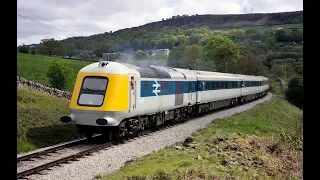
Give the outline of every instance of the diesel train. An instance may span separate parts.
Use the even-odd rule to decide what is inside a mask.
[[[182,121],[188,117],[199,116],[212,110],[224,107],[232,106],[263,97],[268,93],[269,87],[269,83],[268,78],[260,76],[253,76],[193,70],[167,67],[153,66],[137,66],[130,64],[108,61],[100,61],[88,65],[81,69],[78,73],[69,107],[71,115],[60,117],[61,122],[68,122],[75,121],[79,133],[84,134],[87,138],[91,138],[96,133],[102,134],[111,140],[131,135],[149,128],[156,127],[165,123]]]

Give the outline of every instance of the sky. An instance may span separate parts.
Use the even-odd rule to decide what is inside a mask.
[[[115,1],[111,0],[34,0],[30,1],[22,0],[17,0],[17,45],[39,43],[43,39],[53,38],[60,40],[70,37],[79,36],[87,36],[127,28],[143,25],[151,22],[160,21],[164,18],[168,18],[174,15],[193,14],[243,14],[245,5],[248,13],[266,13],[277,12],[298,11],[303,10],[303,0],[210,0],[119,0]]]

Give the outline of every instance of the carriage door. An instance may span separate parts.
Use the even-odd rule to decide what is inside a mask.
[[[239,85],[241,89],[240,92],[241,90],[241,96],[245,95],[244,94],[244,81],[241,80],[240,83],[240,85]]]
[[[130,94],[129,92],[130,104],[129,102],[130,106],[129,111],[136,109],[136,81],[134,76],[131,76],[129,83],[129,88]]]
[[[183,104],[183,94],[184,96],[183,91],[183,82],[177,81],[175,83],[175,106],[178,106]]]
[[[188,104],[191,104],[192,102],[192,87],[193,89],[192,84],[194,82],[188,82]]]

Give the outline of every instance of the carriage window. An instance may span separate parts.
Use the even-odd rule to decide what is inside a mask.
[[[168,81],[161,81],[160,85],[161,83],[161,89],[164,90],[168,89]]]
[[[148,82],[146,81],[144,81],[144,90],[147,91],[148,87]]]
[[[213,90],[217,87],[215,87],[215,82],[211,82],[211,87]]]
[[[219,89],[221,88],[221,82],[216,82],[216,88]]]
[[[237,88],[237,82],[232,82],[232,88]]]
[[[232,82],[228,82],[228,88],[232,88]]]
[[[221,82],[221,89],[224,89],[225,87],[225,82]]]
[[[103,104],[103,100],[104,100],[107,87],[108,83],[108,79],[106,77],[94,76],[88,76],[83,79],[83,81],[82,86],[80,90],[78,101],[78,105],[87,106],[92,106],[99,107]]]
[[[209,82],[205,82],[205,89],[208,90],[210,89],[210,85]]]

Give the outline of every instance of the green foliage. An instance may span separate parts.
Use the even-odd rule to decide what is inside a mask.
[[[303,53],[303,46],[284,46],[278,49],[280,50],[278,51],[283,52],[292,52],[299,53]]]
[[[23,88],[17,88],[17,116],[18,132],[17,136],[18,140],[17,145],[17,149],[18,153],[25,152],[52,145],[75,139],[80,137],[77,133],[75,124],[73,123],[68,124],[60,122],[59,118],[69,113],[68,107],[69,103],[68,101],[60,99],[50,96],[44,94],[37,91],[32,90]]]
[[[36,49],[32,49],[31,51],[31,55],[32,53],[33,55],[37,53]]]
[[[293,31],[292,31],[281,29],[276,32],[276,37],[278,41],[283,41],[287,42],[289,41],[293,42],[291,41],[299,42],[303,41],[303,30]]]
[[[216,64],[215,66],[214,62],[199,58],[197,59],[196,59],[192,65],[191,69],[206,71],[216,71]]]
[[[239,61],[236,65],[236,70],[233,71],[241,74],[254,75],[265,75],[264,65],[263,65],[262,61],[257,58],[259,57],[253,56],[252,55],[248,57],[243,56],[243,57],[239,59]]]
[[[66,88],[68,72],[68,68],[67,67],[63,62],[58,60],[54,60],[53,63],[52,61],[47,72],[47,77],[49,78],[49,82],[52,87],[63,90]]]
[[[297,60],[292,58],[288,58],[284,59],[273,59],[270,63],[271,68],[274,64],[285,64],[283,63],[291,64],[297,62]]]
[[[182,46],[177,46],[179,47],[176,47],[172,49],[171,49],[168,59],[168,66],[173,67],[179,67],[179,62],[181,58],[182,58],[184,53],[184,48],[186,47]]]
[[[292,65],[288,64],[284,65],[286,64],[274,64],[271,69],[271,72],[279,77],[280,77],[284,78],[286,74],[287,77],[292,77],[294,75],[294,71],[292,67]]]
[[[270,63],[273,59],[284,59],[289,58],[296,59],[303,58],[303,53],[289,52],[271,52],[267,54],[266,59],[267,62]],[[267,64],[270,66],[271,68],[270,64]]]
[[[207,61],[212,62],[216,65],[218,71],[221,72],[226,72],[226,63],[228,63],[229,67],[234,68],[235,65],[240,57],[239,47],[230,39],[229,38],[218,35],[219,36],[213,36],[205,46],[204,45],[203,52],[203,59]]]
[[[301,76],[303,76],[303,62],[301,61],[299,62],[292,63],[294,64],[292,66],[295,72],[296,73]]]
[[[192,65],[195,61],[196,59],[200,58],[201,52],[202,47],[199,45],[191,45],[186,47],[185,46],[182,58],[179,59],[179,67],[184,68],[192,69]]]
[[[40,44],[40,46],[38,50],[38,53],[42,55],[49,55],[49,56],[53,55],[62,56],[64,55],[66,50],[63,42],[62,41],[58,41],[52,38],[50,39],[43,39]]]
[[[296,106],[302,108],[303,106],[303,77],[299,76],[296,76],[289,81],[288,88],[286,92],[286,97],[288,100],[290,102]]]
[[[19,52],[22,53],[28,54],[29,52],[29,47],[23,44],[23,45],[18,47]]]
[[[137,60],[144,60],[148,58],[148,54],[145,52],[141,50],[139,50],[135,53],[137,54],[133,57]]]

